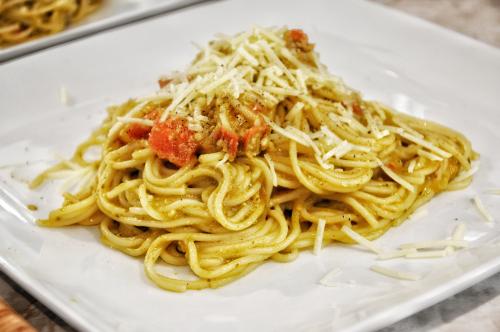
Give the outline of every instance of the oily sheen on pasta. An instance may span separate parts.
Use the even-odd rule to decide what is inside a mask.
[[[103,0],[0,0],[0,47],[5,47],[17,44],[46,35],[54,34],[63,30],[70,24],[78,22],[96,10],[101,4]]]
[[[379,103],[365,100],[339,78],[329,74],[303,30],[282,28],[254,28],[232,37],[222,35],[202,49],[185,72],[172,74],[159,80],[160,90],[151,96],[132,99],[119,106],[109,107],[107,118],[76,151],[72,159],[56,165],[32,181],[33,188],[68,171],[76,171],[80,180],[80,190],[75,194],[65,193],[62,207],[51,212],[40,225],[54,227],[76,225],[98,226],[103,243],[129,255],[143,257],[147,276],[161,288],[173,291],[219,287],[243,276],[267,260],[287,262],[296,258],[301,250],[312,248],[318,235],[323,245],[337,241],[352,244],[351,238],[341,229],[347,227],[371,240],[402,222],[417,208],[441,191],[463,188],[471,182],[471,176],[463,176],[470,168],[475,155],[468,140],[461,134],[438,124],[399,113]],[[161,274],[157,268],[159,264],[190,267],[194,277],[187,280]],[[101,148],[101,157],[96,161],[88,160],[87,150]]]

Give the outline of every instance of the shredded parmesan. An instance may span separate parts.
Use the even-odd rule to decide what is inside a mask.
[[[444,248],[448,246],[453,247],[460,248],[464,248],[468,247],[468,242],[463,240],[437,240],[435,241],[426,241],[422,242],[410,243],[400,245],[401,250],[402,249],[425,249],[440,248]]]
[[[428,141],[423,138],[413,135],[405,131],[404,129],[396,127],[389,126],[385,126],[385,128],[400,135],[400,136],[405,138],[410,141],[419,145],[431,151],[436,153],[438,155],[443,158],[449,158],[453,155],[446,151],[445,151]]]
[[[287,126],[286,129],[287,130],[295,135],[299,137],[305,142],[307,142],[307,146],[312,148],[315,154],[319,155],[322,153],[321,152],[316,144],[307,134],[300,130],[296,128],[291,126]]]
[[[500,195],[500,189],[488,189],[490,190],[486,190],[485,193],[490,194],[496,195]]]
[[[460,241],[464,240],[464,236],[466,231],[466,226],[463,222],[461,223],[455,227],[455,228],[452,235],[452,240],[456,241]]]
[[[271,158],[266,152],[264,155],[264,157],[270,169],[271,176],[273,185],[275,187],[279,186],[278,185],[278,180],[274,165],[274,163]]]
[[[411,160],[408,166],[408,173],[412,174],[414,172],[417,162],[417,161],[418,160],[414,159],[412,160]]]
[[[486,221],[491,223],[494,222],[494,219],[490,213],[488,212],[483,203],[480,199],[478,195],[475,195],[473,198],[473,203],[474,201],[475,205],[480,213],[484,218]]]
[[[153,126],[154,124],[154,122],[152,120],[140,118],[122,117],[117,117],[117,121],[125,123],[135,123],[142,124],[148,126]]]
[[[442,250],[432,251],[420,251],[411,253],[407,253],[409,254],[405,255],[406,258],[441,258],[446,256],[453,252],[453,251],[452,247],[448,247]]]
[[[340,158],[349,152],[353,149],[352,145],[348,142],[344,140],[339,144],[323,155],[323,160],[327,160],[332,157],[335,156],[336,158]]]
[[[344,225],[341,229],[341,231],[354,241],[377,254],[382,254],[383,252],[384,251],[375,244],[361,235],[350,228]]]
[[[305,105],[301,102],[298,102],[294,104],[294,105],[286,115],[286,118],[289,119],[295,117],[296,115],[297,114],[301,112]]]
[[[327,140],[327,143],[330,144],[337,143],[341,142],[341,139],[330,130],[327,126],[324,125],[320,127],[321,132],[323,133]]]
[[[404,257],[409,254],[416,253],[417,251],[416,249],[412,248],[413,249],[393,250],[388,252],[384,252],[378,255],[377,258],[379,260],[386,260]]]
[[[308,141],[304,140],[302,137],[291,132],[289,129],[294,127],[289,126],[285,128],[283,128],[273,122],[269,120],[266,120],[266,121],[274,131],[282,136],[294,141],[304,146],[308,147],[310,146]]]
[[[389,168],[384,165],[378,158],[377,162],[379,166],[389,177],[402,186],[412,192],[416,191],[415,190],[414,186],[408,182]]]
[[[323,240],[324,232],[326,221],[323,219],[319,219],[316,232],[314,245],[313,250],[314,255],[319,255],[319,253],[321,249]]]
[[[429,152],[422,149],[419,149],[417,152],[419,155],[428,158],[429,160],[438,161],[442,161],[443,159],[443,158],[435,154]]]
[[[334,268],[334,269],[327,273],[324,277],[320,279],[319,284],[320,284],[327,287],[334,287],[331,285],[336,285],[337,283],[332,282],[331,279],[341,274],[342,272],[343,271],[339,268]]]
[[[373,271],[386,276],[393,278],[404,280],[416,281],[422,279],[422,276],[419,275],[411,272],[401,271],[396,270],[385,267],[383,267],[379,265],[373,265],[369,268]]]
[[[419,219],[428,215],[428,209],[424,208],[420,208],[413,212],[409,217],[409,218],[414,220]]]
[[[405,132],[401,132],[400,135],[405,138],[434,152],[440,156],[444,158],[449,158],[453,155],[437,147],[433,144],[427,141],[422,138],[415,136]]]
[[[243,45],[238,48],[237,52],[253,66],[258,66],[259,64],[258,60],[253,56],[245,49]]]
[[[61,104],[67,106],[69,103],[69,97],[68,92],[65,86],[61,86],[59,90],[59,96]]]
[[[320,166],[325,169],[332,169],[333,165],[326,163],[322,158],[321,152],[316,144],[309,135],[292,126],[288,126],[284,129],[268,119],[266,119],[267,122],[271,127],[274,131],[280,134],[285,137],[290,139],[304,146],[313,148],[315,158]]]
[[[373,134],[376,139],[380,139],[384,137],[389,135],[391,133],[386,129],[385,129],[381,131],[380,129],[373,118],[369,112],[366,112],[365,115],[368,125]]]

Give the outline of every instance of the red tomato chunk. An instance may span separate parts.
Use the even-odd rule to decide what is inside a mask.
[[[186,120],[178,117],[172,117],[163,122],[156,122],[151,131],[149,138],[149,143],[152,150],[157,154],[159,158],[164,159],[180,167],[187,165],[195,158],[195,154],[198,148],[199,143],[194,139],[194,133],[188,128]]]

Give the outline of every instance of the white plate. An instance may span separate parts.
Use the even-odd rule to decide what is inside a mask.
[[[500,270],[499,244],[500,226],[483,221],[469,200],[474,193],[479,193],[490,212],[500,219],[499,197],[483,194],[484,189],[500,186],[499,121],[500,51],[416,19],[362,1],[260,1],[241,1],[206,4],[100,34],[8,63],[0,68],[1,114],[0,163],[18,165],[0,169],[3,213],[0,218],[0,262],[3,270],[77,328],[90,331],[221,330],[227,331],[324,330],[366,331],[382,327],[439,301]],[[56,191],[30,192],[21,181],[43,167],[39,160],[49,160],[57,153],[68,156],[73,149],[103,117],[105,105],[153,91],[158,76],[174,69],[185,68],[196,52],[190,41],[205,43],[217,32],[233,33],[254,25],[286,25],[303,28],[317,45],[322,61],[353,86],[365,92],[365,96],[383,101],[403,111],[441,122],[466,134],[481,154],[481,168],[468,190],[441,194],[427,205],[428,215],[391,230],[376,242],[391,248],[405,242],[445,238],[460,220],[468,225],[467,237],[473,247],[447,259],[390,261],[385,264],[422,273],[426,277],[420,282],[397,281],[368,271],[374,256],[356,247],[328,246],[318,258],[304,251],[295,262],[286,264],[266,263],[248,276],[224,288],[175,294],[159,290],[145,277],[141,260],[132,258],[99,244],[96,230],[86,227],[55,229],[38,228],[25,205],[32,202],[42,208],[34,216],[42,216],[60,200]],[[318,280],[335,267],[343,269],[338,281],[354,280],[356,285],[328,289],[318,284]],[[58,91],[62,84],[66,86],[72,99],[72,107],[59,104]]]
[[[203,0],[105,0],[103,6],[97,11],[82,21],[57,34],[52,35],[40,38],[7,48],[0,48],[0,62],[8,60],[18,56],[32,52],[74,39],[116,26],[132,21],[189,5]]]

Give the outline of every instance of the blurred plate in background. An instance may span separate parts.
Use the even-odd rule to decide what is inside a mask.
[[[66,29],[58,33],[31,40],[20,44],[5,48],[0,48],[0,62],[4,61],[29,53],[61,43],[106,29],[167,11],[177,9],[204,0],[105,0],[101,8],[78,23],[70,26]]]

